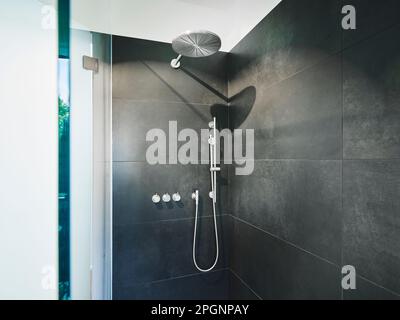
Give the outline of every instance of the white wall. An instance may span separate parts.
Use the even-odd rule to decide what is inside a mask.
[[[42,12],[43,5],[35,0],[1,0],[0,5],[0,38],[2,42],[0,53],[0,180],[0,299],[57,299],[58,212],[57,207],[58,190],[57,181],[58,166],[57,69],[57,33],[50,19],[45,19],[46,11]]]

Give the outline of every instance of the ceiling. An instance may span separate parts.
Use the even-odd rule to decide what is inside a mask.
[[[164,42],[170,42],[181,33],[188,30],[206,29],[218,34],[222,40],[222,51],[229,51],[275,7],[282,0],[71,0],[72,6],[72,19],[74,28]],[[50,0],[39,0],[45,2]]]

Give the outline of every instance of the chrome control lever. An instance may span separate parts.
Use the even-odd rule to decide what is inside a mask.
[[[181,197],[179,193],[177,192],[172,195],[172,200],[175,202],[179,202],[181,201]]]
[[[153,195],[152,198],[152,202],[156,204],[160,203],[161,199],[159,195],[157,193]]]
[[[168,203],[171,201],[171,196],[167,193],[163,195],[162,198],[163,202]]]

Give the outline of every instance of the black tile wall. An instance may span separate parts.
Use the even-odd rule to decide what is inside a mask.
[[[131,286],[198,273],[192,261],[192,251],[194,218],[187,219],[173,220],[141,224],[133,226],[123,226],[114,228],[114,239],[113,243],[114,249],[113,266],[113,285],[116,291],[122,286]],[[198,223],[197,242],[197,263],[204,268],[213,264],[216,250],[214,237],[213,218],[201,218]],[[224,249],[228,247],[228,222],[225,222],[225,216],[216,218],[219,230],[220,254],[217,270],[228,266],[228,251]]]
[[[400,291],[400,229],[398,196],[400,183],[400,85],[398,0],[351,1],[357,11],[357,30],[343,31],[341,27],[341,7],[346,3],[341,0],[284,0],[228,53],[221,53],[205,59],[183,59],[183,68],[172,70],[169,62],[176,55],[168,44],[114,36],[113,47],[114,233],[114,299],[398,299]],[[169,120],[178,120],[178,128],[203,129],[216,114],[221,128],[255,129],[254,172],[248,176],[236,176],[234,165],[223,164],[219,179],[218,216],[222,255],[216,272],[205,274],[196,273],[191,258],[194,206],[189,197],[192,189],[199,188],[201,193],[200,211],[201,219],[198,254],[200,265],[210,265],[215,250],[209,197],[209,170],[205,156],[202,165],[164,165],[150,166],[145,162],[146,132],[153,128],[167,129]],[[152,193],[180,191],[183,197],[181,205],[155,206],[149,201]],[[357,272],[357,290],[341,290],[341,267],[347,264],[355,265]]]
[[[153,101],[209,104],[225,103],[227,94],[226,81],[225,53],[219,53],[210,57],[201,59],[182,58],[182,68],[177,70],[170,67],[170,61],[178,55],[172,49],[171,44],[120,37],[114,37],[113,44],[113,98]]]
[[[148,283],[136,286],[122,286],[114,295],[114,299],[121,300],[207,300],[226,300],[230,297],[228,291],[230,280],[230,272],[227,270],[219,270],[210,273],[204,274],[189,275],[184,277]]]
[[[340,51],[341,39],[338,20],[340,11],[340,0],[326,0],[322,1],[316,0],[284,0],[249,33],[231,52],[229,70],[229,93],[231,97],[249,85],[260,84],[265,88],[288,77],[321,60],[325,59],[333,53]]]
[[[254,173],[249,176],[231,176],[230,185],[230,199],[232,214],[266,231],[338,264],[340,264],[341,254],[341,161],[318,161],[276,160],[274,161],[256,161]]]
[[[290,245],[238,220],[234,219],[232,247],[231,267],[256,294],[264,299],[340,299],[341,294],[340,279],[340,269],[336,266]]]
[[[399,106],[400,94],[400,42],[394,40],[400,37],[400,25],[399,25],[354,46],[344,51],[343,56],[344,62],[343,73],[344,79],[343,88],[344,102],[343,100],[344,118],[344,158],[349,159],[381,159],[400,158],[400,110]]]
[[[369,160],[371,161],[344,161],[344,236],[343,247],[344,263],[355,266],[359,274],[379,284],[396,292],[400,292],[400,212],[400,161],[387,160],[383,161]]]
[[[255,129],[255,159],[278,159],[282,158],[295,159],[341,159],[341,142],[342,118],[341,93],[342,79],[339,56],[334,56],[318,64],[279,83],[269,87],[262,81],[256,81],[252,84],[256,89],[256,96],[254,104],[246,118],[241,121],[235,121],[239,128],[250,128]],[[231,112],[233,119],[240,118],[234,113],[242,111],[235,106],[235,100],[230,105],[234,108]],[[269,73],[267,68],[264,73]]]
[[[214,114],[218,113],[218,121],[223,121],[222,117],[228,117],[224,112],[225,107],[219,104],[211,105],[195,104],[178,102],[146,101],[140,101],[128,99],[113,98],[113,153],[114,161],[146,161],[146,149],[155,142],[153,141],[146,141],[146,136],[149,130],[154,129],[161,129],[167,134],[166,138],[168,143],[170,121],[176,121],[177,128],[178,132],[184,129],[194,129],[200,138],[201,129],[208,130],[208,124]],[[208,142],[204,139],[198,142],[198,152],[201,153],[201,142]],[[179,149],[186,141],[178,142]],[[167,147],[166,158],[168,161],[169,153]],[[206,154],[204,160],[208,159]],[[205,149],[208,150],[208,144]]]
[[[233,128],[255,129],[255,168],[251,176],[237,176],[232,169],[229,175],[230,210],[235,219],[232,249],[231,270],[262,299],[341,299],[340,275],[342,228],[341,198],[342,190],[342,99],[341,32],[339,28],[340,1],[311,1],[283,1],[252,31],[233,49],[228,58],[228,89],[230,97],[230,120]],[[230,294],[240,296],[241,289],[232,289]]]
[[[304,298],[327,299],[383,299],[396,297],[399,292],[400,267],[398,259],[400,231],[398,217],[399,172],[400,102],[399,38],[400,32],[399,1],[390,0],[378,1],[298,1],[284,0],[239,43],[228,56],[228,91],[230,98],[229,116],[231,128],[255,129],[255,169],[251,176],[237,176],[231,168],[228,183],[230,205],[229,210],[235,220],[230,268],[246,286],[264,299],[299,299]],[[340,290],[341,267],[347,264],[354,265],[359,275],[358,290]],[[355,5],[357,13],[357,31],[344,31],[341,27],[341,7],[345,4]],[[237,291],[236,296],[241,296],[242,289],[232,287],[231,291]]]
[[[199,223],[197,255],[200,266],[206,267],[214,263],[215,243],[211,201],[208,196],[209,187],[209,173],[199,165],[167,164],[150,165],[146,160],[146,151],[153,142],[146,142],[146,133],[152,129],[161,129],[168,134],[169,121],[177,121],[177,129],[191,129],[200,135],[200,129],[208,129],[208,124],[215,115],[221,127],[228,126],[226,67],[226,54],[220,53],[206,59],[183,59],[181,69],[171,69],[170,62],[176,55],[169,44],[114,36],[113,44],[113,298],[118,299],[221,299],[227,297],[229,279],[227,271],[201,276],[192,261],[192,251],[195,205],[190,196],[194,189],[200,189]],[[220,256],[217,269],[228,267],[228,237],[230,225],[218,209],[218,221],[220,245]],[[161,195],[166,192],[171,193],[180,192],[182,199],[181,203],[153,204],[151,198],[154,193]],[[208,151],[207,141],[198,141],[198,153],[194,154],[199,163],[202,146]],[[169,164],[169,154],[166,149],[163,155]],[[221,192],[228,187],[226,173],[225,186],[221,186]],[[208,154],[203,155],[203,161],[208,160]],[[185,141],[178,143],[178,147],[184,145]],[[167,136],[167,150],[169,145]]]
[[[173,219],[192,218],[194,214],[195,205],[191,197],[193,190],[198,186],[199,176],[199,170],[197,166],[193,165],[160,165],[152,166],[144,162],[115,162],[113,171],[114,183],[114,195],[113,199],[114,219],[114,226],[118,227],[129,226],[139,223]],[[161,204],[154,204],[151,200],[152,195],[157,192],[161,197],[163,193],[169,191],[171,195],[175,192],[180,191],[182,199],[180,203]]]

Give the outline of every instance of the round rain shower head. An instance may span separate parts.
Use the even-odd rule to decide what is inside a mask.
[[[205,57],[209,56],[218,52],[221,47],[221,40],[218,35],[209,31],[202,30],[198,31],[188,31],[182,34],[173,40],[172,45],[174,51],[180,55],[188,57],[198,58]]]

